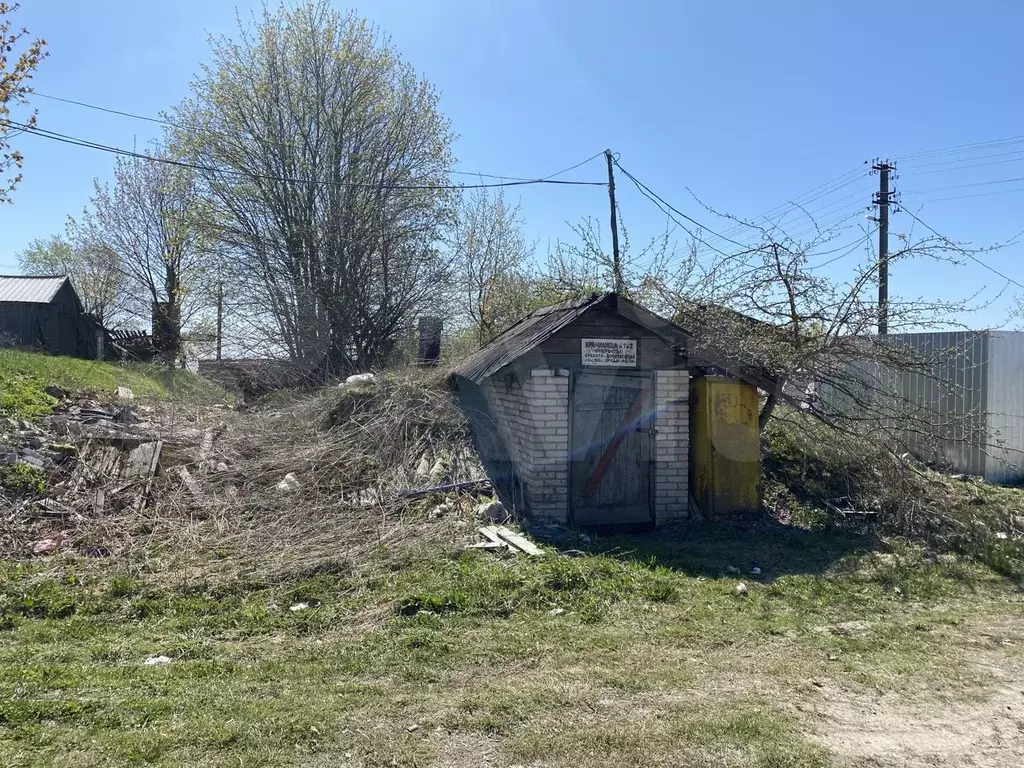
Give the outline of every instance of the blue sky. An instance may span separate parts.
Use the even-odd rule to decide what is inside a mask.
[[[735,2],[560,0],[373,0],[353,6],[391,35],[399,49],[442,93],[442,107],[453,123],[460,169],[531,177],[555,172],[610,146],[628,169],[676,207],[718,232],[731,227],[696,204],[687,187],[716,208],[752,218],[835,178],[851,182],[806,206],[844,228],[836,245],[856,240],[869,224],[863,217],[877,179],[864,175],[843,176],[875,156],[899,156],[1024,135],[1024,107],[1018,82],[1024,58],[1018,37],[1024,25],[1024,5],[1004,2],[891,2],[878,12],[862,4],[786,0]],[[25,0],[17,20],[48,40],[50,53],[35,79],[39,92],[151,116],[181,100],[208,51],[206,35],[234,33],[236,4],[219,0],[155,2]],[[904,204],[947,237],[982,244],[1004,240],[1024,229],[1024,183],[993,183],[1024,176],[1024,142],[984,149],[906,158],[898,163]],[[16,142],[25,155],[24,181],[11,205],[0,209],[0,271],[13,271],[16,253],[34,238],[62,231],[65,216],[79,212],[88,201],[93,178],[110,178],[113,156],[25,135]],[[572,237],[567,224],[588,215],[607,220],[607,199],[603,187],[531,187],[511,190],[541,251],[559,238]],[[954,297],[984,289],[983,297],[994,297],[1006,282],[974,262],[960,267],[907,262],[893,268],[891,293],[898,295]],[[159,132],[155,125],[38,98],[40,127],[123,147],[143,144]],[[618,184],[624,221],[636,243],[663,230],[666,218],[622,178]],[[984,255],[984,262],[1024,284],[1024,244]],[[1012,295],[1024,291],[1012,285],[991,308],[967,319],[976,326],[999,325]],[[569,176],[600,181],[606,171],[597,159]],[[841,278],[857,260],[856,253],[825,268]],[[895,214],[891,231],[906,231],[913,221],[905,214]],[[799,231],[801,213],[790,207],[784,222]],[[260,4],[239,0],[237,10],[244,17]]]

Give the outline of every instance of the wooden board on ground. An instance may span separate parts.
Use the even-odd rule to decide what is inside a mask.
[[[487,541],[482,542],[477,542],[467,546],[468,549],[477,549],[489,551],[509,548],[506,542]]]
[[[488,526],[479,528],[479,533],[492,542],[503,546],[507,546],[507,542],[504,541],[498,533],[495,526]]]
[[[512,547],[532,556],[538,556],[543,553],[537,546],[524,537],[504,526],[492,526],[495,532],[502,540],[506,542]]]
[[[197,502],[204,502],[204,496],[197,482],[186,467],[180,466],[177,471],[183,482],[188,488]]]
[[[159,465],[159,459],[164,444],[162,440],[157,440],[153,447],[151,461],[148,470],[148,474],[144,488],[138,499],[136,506],[136,512],[141,511],[146,505],[157,469]]]

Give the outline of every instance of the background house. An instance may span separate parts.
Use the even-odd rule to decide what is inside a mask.
[[[104,329],[92,316],[85,312],[69,278],[65,276],[0,276],[0,347],[13,347],[42,350],[52,354],[91,359],[103,358],[106,335]]]

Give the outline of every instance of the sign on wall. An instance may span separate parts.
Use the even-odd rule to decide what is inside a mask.
[[[582,341],[581,358],[583,366],[608,367],[637,367],[637,341],[628,339],[584,339]]]

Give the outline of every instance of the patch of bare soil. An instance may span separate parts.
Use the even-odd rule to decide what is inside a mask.
[[[977,664],[979,673],[994,681],[981,692],[954,703],[910,701],[896,693],[879,693],[873,689],[851,689],[824,682],[818,701],[804,702],[803,712],[814,719],[815,736],[834,753],[836,765],[860,768],[1002,768],[1024,765],[1024,668],[1009,665],[1006,658],[989,657]]]

